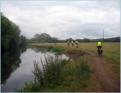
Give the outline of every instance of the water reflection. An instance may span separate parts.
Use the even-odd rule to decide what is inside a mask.
[[[25,82],[33,80],[34,78],[32,71],[34,70],[34,66],[33,62],[35,61],[39,63],[37,64],[41,65],[39,66],[42,67],[40,60],[40,59],[44,61],[45,60],[45,56],[48,57],[46,56],[50,56],[54,58],[56,55],[54,52],[50,52],[47,50],[43,48],[39,49],[41,48],[29,48],[23,53],[21,53],[21,56],[19,53],[14,56],[12,54],[12,57],[4,59],[4,60],[8,61],[9,59],[9,62],[14,62],[16,63],[11,63],[10,68],[10,70],[9,69],[9,68],[2,68],[4,69],[3,71],[5,72],[2,72],[7,74],[5,75],[8,75],[6,79],[8,80],[2,84],[2,91],[15,91],[13,90],[18,89],[22,88],[25,83]],[[63,59],[67,60],[69,59],[66,55],[62,54],[61,55],[57,55],[58,56],[58,59]],[[9,71],[11,72],[9,73],[7,72]],[[11,76],[10,74],[11,73]]]
[[[5,83],[7,78],[9,78],[10,74],[18,67],[19,67],[20,61],[21,63],[20,57],[20,53],[18,50],[16,53],[8,54],[10,53],[6,53],[3,55],[2,53],[1,59],[2,63],[1,61],[1,83],[4,84]]]

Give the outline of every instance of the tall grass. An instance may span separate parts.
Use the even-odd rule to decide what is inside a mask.
[[[81,57],[75,60],[74,60],[70,63],[65,65],[65,67],[63,69],[63,74],[65,78],[63,79],[65,79],[64,82],[64,86],[65,86],[64,90],[67,91],[65,90],[72,91],[83,91],[83,89],[87,87],[89,85],[90,81],[90,75],[91,73],[90,68],[87,62],[87,58],[86,58],[83,56],[81,56]]]
[[[90,70],[88,65],[84,59],[83,58],[79,58],[78,60],[72,62],[64,60],[61,60],[56,57],[55,58],[49,57],[45,57],[46,66],[45,64],[44,66],[44,61],[41,60],[42,68],[41,70],[37,62],[34,62],[34,69],[33,73],[35,77],[34,81],[32,82],[26,83],[24,88],[20,91],[29,91],[27,92],[35,91],[33,92],[38,91],[47,91],[45,92],[50,91],[80,91],[82,88],[87,87],[88,83],[87,81],[89,80],[90,74]]]

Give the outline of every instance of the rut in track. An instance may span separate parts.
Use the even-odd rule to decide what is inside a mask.
[[[100,89],[97,91],[112,92],[119,92],[120,90],[120,82],[119,78],[118,80],[113,78],[113,74],[111,70],[108,68],[107,67],[103,58],[104,57],[98,57],[95,53],[91,52],[89,54],[90,58],[89,63],[90,67],[92,70],[94,76],[97,80],[98,83],[96,83],[100,85]]]

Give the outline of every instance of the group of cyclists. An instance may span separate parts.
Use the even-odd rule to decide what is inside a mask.
[[[68,46],[70,46],[74,47],[74,45],[77,49],[79,45],[79,42],[76,40],[68,40],[67,42]]]
[[[97,43],[96,41],[97,52],[99,56],[102,56],[103,51],[102,46],[102,41],[98,41]],[[76,40],[68,40],[67,43],[68,46],[70,46],[78,48],[79,46],[79,42]]]

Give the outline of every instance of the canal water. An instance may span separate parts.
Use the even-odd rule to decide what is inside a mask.
[[[17,89],[21,89],[24,85],[26,82],[31,81],[34,79],[34,76],[32,72],[34,69],[34,64],[35,60],[39,65],[41,69],[42,67],[40,59],[41,60],[44,62],[45,60],[45,56],[48,57],[48,56],[51,57],[55,58],[56,54],[56,53],[48,51],[45,49],[29,48],[27,48],[25,52],[21,53],[19,59],[20,57],[20,63],[18,67],[15,67],[17,68],[10,73],[10,74],[2,85],[1,88],[2,91],[11,92],[16,90]],[[67,60],[70,58],[68,57],[64,54],[60,54],[62,55],[58,55],[58,59]],[[6,70],[8,69],[6,68],[5,68]],[[14,66],[13,67],[14,69]]]

